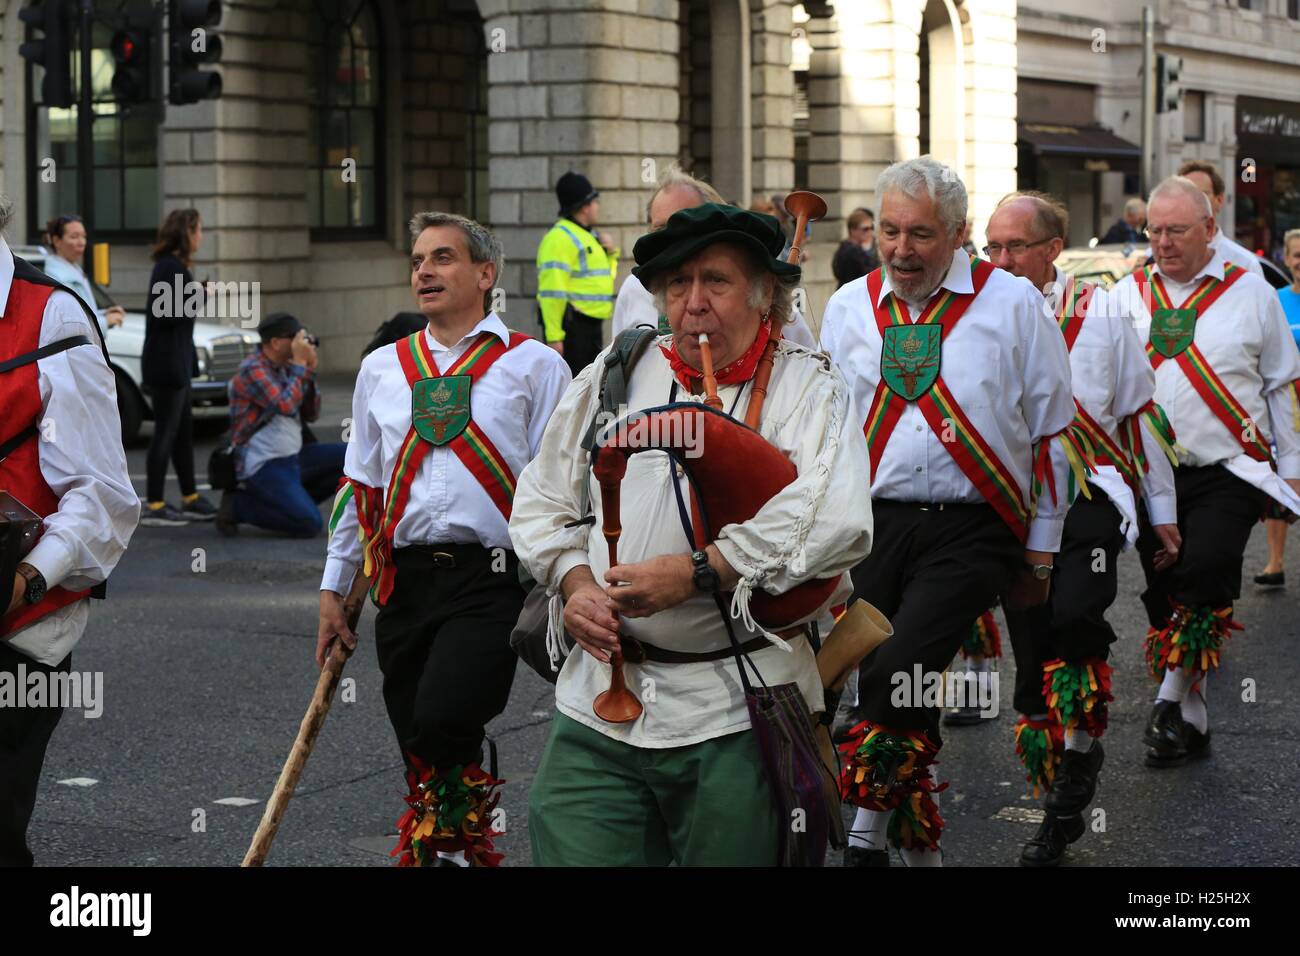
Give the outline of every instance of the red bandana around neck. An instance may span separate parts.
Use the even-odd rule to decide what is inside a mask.
[[[763,321],[760,326],[754,341],[743,355],[726,366],[714,371],[718,386],[739,384],[749,381],[755,373],[757,364],[762,355],[770,334],[770,321]],[[680,385],[694,392],[693,383],[702,383],[703,372],[691,366],[676,352],[675,341],[669,346],[659,345],[661,351],[670,364],[674,376]]]

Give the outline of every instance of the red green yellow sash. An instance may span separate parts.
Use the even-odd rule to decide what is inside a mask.
[[[1023,494],[1013,474],[998,458],[964,413],[940,375],[915,404],[961,470],[1022,541],[1028,536],[1029,512]],[[888,387],[882,376],[878,383],[864,427],[870,454],[872,473],[876,472],[891,434],[909,402]],[[984,286],[996,268],[986,261],[972,257],[971,264],[974,292],[957,293],[944,289],[932,299],[914,324],[939,324],[945,339]],[[887,327],[910,324],[905,308],[891,292],[878,304],[883,279],[881,269],[868,275],[867,285],[882,338]],[[956,440],[941,440],[950,427]]]
[[[1070,275],[1064,288],[1056,317],[1067,344],[1067,350],[1072,351],[1082,327],[1090,301],[1096,289],[1095,285],[1078,281]]]
[[[371,596],[381,607],[391,594],[396,575],[391,556],[394,532],[409,500],[412,482],[432,445],[420,436],[413,424],[399,450],[386,495],[377,489],[352,481],[365,548],[365,573],[372,578]],[[500,356],[529,338],[525,335],[512,331],[508,347],[493,333],[484,331],[460,358],[443,373],[439,372],[425,334],[422,330],[395,344],[397,355],[409,386],[423,379],[465,374],[476,382]],[[515,485],[515,476],[504,458],[480,427],[471,420],[464,431],[447,444],[476,479],[505,518],[509,520]]]
[[[1237,440],[1247,455],[1258,461],[1272,462],[1271,449],[1243,407],[1214,371],[1194,340],[1175,360],[1189,381],[1211,411]],[[1180,308],[1194,310],[1198,322],[1212,304],[1245,274],[1245,269],[1227,262],[1223,280],[1208,275]],[[1173,305],[1161,276],[1148,266],[1133,275],[1145,300],[1149,288],[1153,316],[1156,309],[1174,309]],[[1159,368],[1164,359],[1148,341],[1147,354],[1155,368]]]

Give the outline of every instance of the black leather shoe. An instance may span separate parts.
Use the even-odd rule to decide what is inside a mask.
[[[1285,572],[1276,572],[1274,573],[1262,573],[1254,576],[1254,583],[1263,590],[1272,590],[1285,588]]]
[[[979,724],[983,719],[981,709],[977,706],[961,706],[948,709],[944,713],[942,719],[944,726],[966,726]]]
[[[1186,723],[1182,718],[1179,702],[1156,700],[1143,739],[1149,748],[1145,762],[1149,767],[1164,767],[1177,766],[1187,759],[1187,748],[1184,730]]]
[[[888,849],[872,849],[850,846],[844,852],[843,867],[886,867],[890,866]]]
[[[1062,817],[1081,813],[1091,802],[1095,794],[1099,772],[1104,760],[1104,752],[1100,740],[1094,740],[1091,749],[1087,753],[1067,748],[1064,752],[1063,760],[1045,800],[1045,807],[1048,812]]]
[[[1200,733],[1190,722],[1184,721],[1183,728],[1187,757],[1191,759],[1200,759],[1208,756],[1210,751],[1210,743],[1211,731],[1207,730],[1204,734]]]
[[[1067,846],[1080,838],[1086,829],[1081,814],[1077,813],[1060,817],[1048,811],[1035,836],[1024,845],[1020,859],[1021,865],[1032,867],[1045,867],[1058,865],[1064,856]]]

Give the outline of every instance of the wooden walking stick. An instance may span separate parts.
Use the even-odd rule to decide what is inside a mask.
[[[335,639],[321,673],[313,696],[289,755],[285,762],[261,821],[241,865],[245,867],[261,867],[264,862],[329,711],[344,667],[352,652],[341,639]],[[355,633],[370,580],[359,571],[344,602],[344,610],[349,628]]]

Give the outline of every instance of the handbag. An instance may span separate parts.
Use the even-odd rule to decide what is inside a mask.
[[[211,489],[225,492],[236,490],[239,484],[235,457],[237,452],[237,447],[231,439],[215,447],[210,454],[207,467],[208,482]],[[249,434],[249,439],[269,422],[271,417],[276,413],[273,408],[268,408]]]

